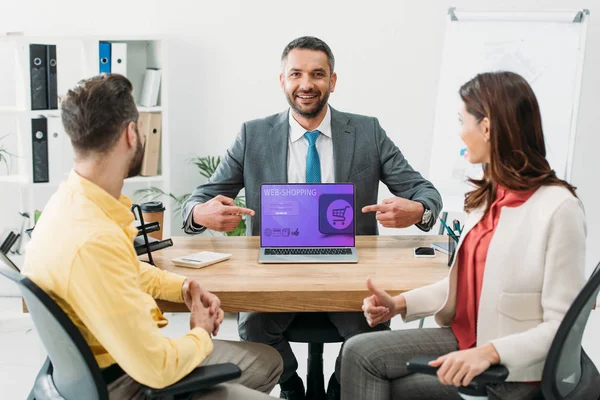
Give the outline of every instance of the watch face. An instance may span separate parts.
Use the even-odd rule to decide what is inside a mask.
[[[431,210],[427,209],[426,208],[423,214],[422,220],[422,224],[427,224],[429,221],[431,217]]]

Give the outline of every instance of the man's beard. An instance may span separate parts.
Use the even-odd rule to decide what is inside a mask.
[[[138,176],[141,172],[144,154],[144,147],[141,142],[141,138],[136,123],[135,130],[138,138],[137,143],[136,151],[134,156],[130,164],[129,170],[127,178]]]
[[[327,104],[330,93],[327,91],[324,95],[322,99],[320,99],[313,111],[305,111],[301,110],[295,102],[295,96],[299,93],[286,94],[287,101],[292,109],[299,115],[305,118],[310,119],[314,118],[319,115],[319,114]],[[317,94],[313,92],[307,93],[301,93],[307,95],[312,95]]]

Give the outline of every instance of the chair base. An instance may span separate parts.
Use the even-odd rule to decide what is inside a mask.
[[[326,400],[326,394],[324,386],[323,363],[323,351],[324,345],[321,343],[309,343],[309,353],[307,363],[307,375],[306,400]]]

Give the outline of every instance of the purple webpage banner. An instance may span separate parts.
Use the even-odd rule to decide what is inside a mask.
[[[261,188],[261,247],[351,247],[355,246],[354,225],[354,186],[350,184],[263,184]]]

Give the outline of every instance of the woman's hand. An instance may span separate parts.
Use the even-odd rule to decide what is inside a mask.
[[[372,295],[364,299],[362,309],[369,326],[373,327],[381,323],[389,321],[394,316],[402,312],[402,305],[397,304],[399,300],[391,296],[383,290],[376,287],[372,282],[370,278],[367,278],[367,287],[372,294]],[[399,301],[403,303],[403,298]]]
[[[463,386],[468,386],[475,377],[485,371],[492,365],[500,363],[500,358],[495,348],[492,344],[487,344],[475,348],[453,352],[440,357],[429,364],[434,367],[439,367],[437,374],[439,380],[442,384],[451,385],[458,387]]]

